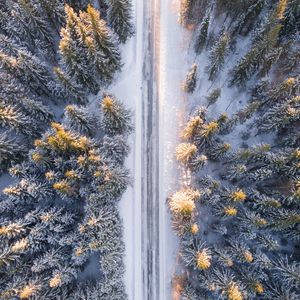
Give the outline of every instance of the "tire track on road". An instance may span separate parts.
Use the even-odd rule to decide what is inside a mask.
[[[143,280],[143,299],[148,300],[159,300],[160,285],[159,250],[159,212],[160,208],[159,193],[159,108],[158,85],[159,47],[159,15],[160,1],[156,0],[150,1],[144,0],[145,11],[144,16],[146,29],[144,39],[144,63],[143,70],[144,82],[143,105],[143,143],[142,161],[144,173],[142,181],[142,254],[143,268],[142,272]]]

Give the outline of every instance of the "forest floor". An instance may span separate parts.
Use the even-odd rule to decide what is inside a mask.
[[[171,277],[176,268],[177,240],[171,229],[170,217],[166,204],[167,197],[178,183],[180,172],[175,166],[174,157],[175,148],[178,141],[180,125],[184,123],[185,98],[180,89],[181,83],[189,67],[186,62],[189,34],[178,24],[178,9],[179,1],[173,0],[166,0],[144,1],[134,0],[134,12],[136,34],[122,49],[124,64],[123,71],[110,91],[132,109],[134,116],[135,130],[130,139],[131,153],[125,164],[130,169],[133,177],[132,184],[124,195],[120,203],[120,211],[124,227],[124,238],[126,250],[125,265],[126,269],[125,278],[129,300],[147,300],[170,299],[171,293]]]

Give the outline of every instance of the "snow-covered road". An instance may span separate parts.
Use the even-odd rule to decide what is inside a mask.
[[[133,176],[133,185],[127,191],[120,203],[120,211],[124,224],[124,237],[126,248],[125,264],[126,268],[125,280],[129,300],[166,300],[171,299],[171,278],[176,266],[176,239],[171,229],[170,220],[166,204],[166,199],[171,190],[177,185],[178,173],[174,166],[174,150],[178,141],[178,133],[184,110],[185,104],[184,96],[180,90],[180,85],[188,68],[185,57],[188,45],[186,34],[177,21],[179,0],[135,0],[134,9],[136,28],[136,35],[125,46],[122,53],[126,64],[112,92],[134,110],[135,132],[131,138],[131,144],[132,152],[126,163]]]

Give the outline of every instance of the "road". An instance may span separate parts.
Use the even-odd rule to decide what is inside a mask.
[[[143,299],[148,300],[156,300],[160,299],[160,275],[159,260],[160,230],[159,213],[161,204],[160,200],[159,187],[160,182],[159,173],[159,98],[158,90],[159,42],[160,35],[159,24],[160,0],[149,1],[145,0],[144,5],[145,12],[144,15],[145,21],[144,34],[144,53],[145,55],[143,67],[144,88],[143,93],[143,127],[142,144],[144,151],[142,151],[142,168],[143,172],[142,183],[142,204],[141,208],[142,224],[142,273]]]
[[[178,183],[178,172],[174,158],[174,150],[178,141],[178,133],[184,110],[184,98],[180,90],[180,84],[188,68],[185,55],[189,37],[184,39],[185,32],[178,23],[178,8],[179,0],[134,0],[134,9],[136,32],[135,36],[127,43],[122,51],[125,63],[122,73],[112,91],[121,100],[134,111],[135,133],[130,137],[131,153],[125,164],[133,176],[133,185],[127,190],[120,203],[120,212],[124,226],[124,239],[126,247],[126,255],[124,261],[126,269],[125,280],[129,300],[171,300],[171,277],[175,270],[175,264],[177,249],[177,241],[171,229],[170,218],[166,204],[166,198],[176,187]]]
[[[183,29],[178,23],[179,0],[144,0],[144,46],[143,83],[142,148],[142,198],[141,213],[142,235],[141,239],[142,259],[142,300],[171,300],[171,278],[176,269],[177,240],[172,231],[170,219],[166,203],[167,196],[176,189],[180,175],[174,156],[174,150],[179,140],[180,127],[184,120],[186,97],[180,88],[181,82],[185,75],[188,68],[187,52],[190,39],[190,34]]]

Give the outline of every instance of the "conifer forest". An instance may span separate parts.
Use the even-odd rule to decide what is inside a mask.
[[[0,300],[296,300],[300,300],[300,0],[0,0]]]

